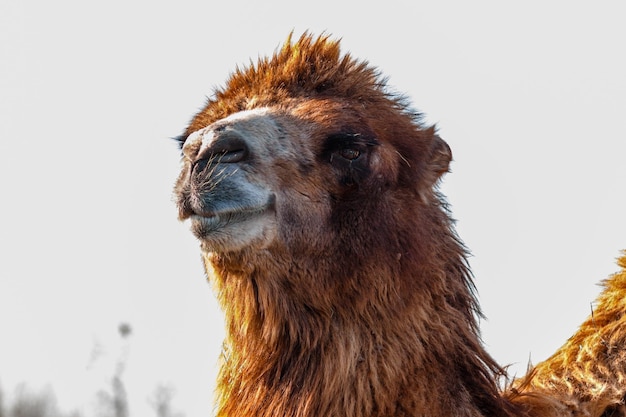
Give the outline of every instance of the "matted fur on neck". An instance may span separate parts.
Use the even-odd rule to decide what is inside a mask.
[[[483,349],[476,333],[475,313],[477,308],[472,294],[462,248],[450,232],[448,221],[442,213],[434,225],[403,224],[388,227],[400,230],[420,230],[426,234],[435,233],[445,237],[445,244],[430,248],[417,236],[398,236],[395,249],[371,246],[372,252],[361,258],[336,248],[322,258],[312,259],[282,248],[273,248],[262,253],[206,254],[206,267],[215,283],[226,316],[228,332],[219,382],[219,416],[414,416],[417,410],[429,410],[435,415],[506,416],[512,407],[501,398],[495,382],[502,371]],[[427,230],[439,226],[441,230]]]

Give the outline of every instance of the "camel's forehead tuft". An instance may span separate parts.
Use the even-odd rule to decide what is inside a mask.
[[[227,81],[225,87],[217,89],[204,108],[197,114],[189,127],[188,132],[192,132],[206,126],[235,112],[261,106],[284,105],[293,99],[321,97],[332,97],[343,100],[366,102],[395,101],[385,91],[385,83],[377,70],[364,61],[355,60],[348,54],[342,54],[339,41],[324,35],[315,38],[306,32],[294,43],[290,35],[283,46],[270,57],[261,58],[247,67],[237,68]]]

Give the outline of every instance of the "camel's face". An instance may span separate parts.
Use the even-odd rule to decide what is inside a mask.
[[[275,233],[275,207],[276,191],[261,173],[265,170],[271,148],[275,148],[281,136],[281,128],[267,111],[249,111],[235,114],[191,134],[183,145],[184,166],[177,187],[180,218],[190,218],[193,233],[210,249],[235,249],[255,242],[262,245],[272,240]]]
[[[183,145],[183,168],[176,187],[180,219],[190,219],[192,230],[202,243],[204,250],[213,252],[236,251],[245,247],[262,248],[281,243],[292,248],[300,246],[321,249],[337,230],[332,218],[341,204],[362,206],[363,197],[389,183],[397,155],[378,141],[370,129],[348,110],[337,111],[338,102],[308,103],[304,105],[281,108],[261,108],[235,113],[189,135]],[[385,173],[377,172],[383,160],[387,160]],[[324,241],[319,241],[321,235],[326,237]]]

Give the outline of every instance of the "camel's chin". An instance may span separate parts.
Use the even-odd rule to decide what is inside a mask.
[[[240,250],[248,246],[264,246],[271,241],[274,235],[275,223],[273,211],[267,208],[261,208],[257,210],[227,212],[205,217],[196,215],[191,216],[191,230],[200,241],[205,252]]]

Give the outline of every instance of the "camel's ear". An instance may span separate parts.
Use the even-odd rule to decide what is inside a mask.
[[[431,145],[428,162],[428,175],[432,185],[445,173],[449,171],[449,165],[452,159],[452,153],[450,148],[446,142],[437,135],[434,135]]]
[[[428,154],[426,160],[424,176],[422,181],[420,181],[420,186],[419,194],[422,200],[425,204],[429,204],[432,194],[433,188],[444,173],[448,172],[450,163],[452,159],[452,155],[451,150],[447,143],[437,135],[433,135]]]

